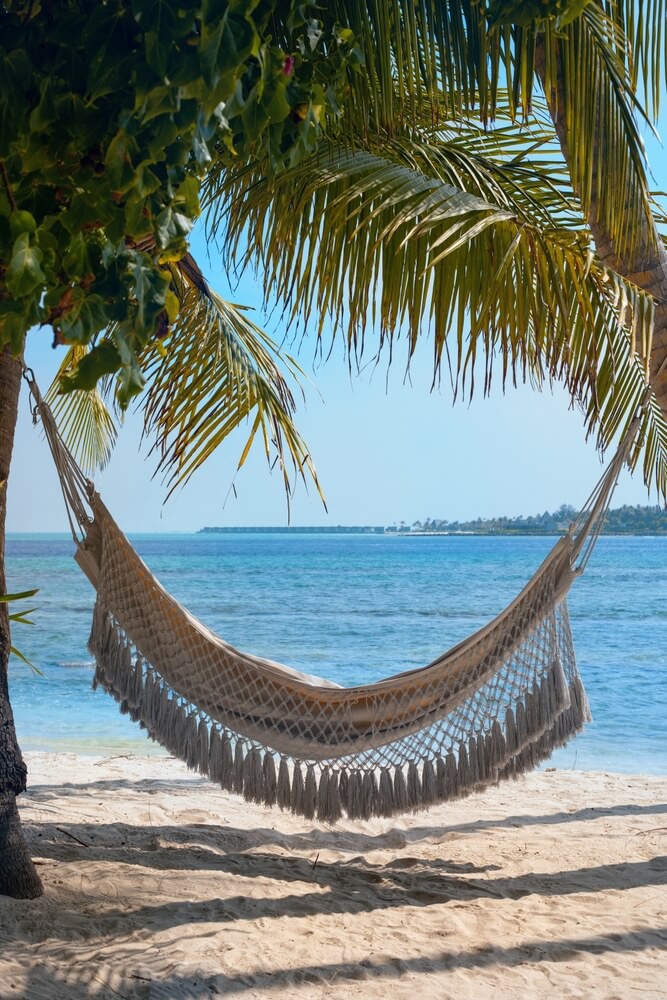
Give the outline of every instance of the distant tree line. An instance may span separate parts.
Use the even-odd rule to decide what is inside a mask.
[[[427,518],[423,521],[417,521],[410,527],[403,522],[394,530],[402,531],[437,533],[451,533],[545,535],[564,534],[579,513],[573,506],[563,504],[556,511],[528,516],[479,518],[466,522]],[[667,534],[667,510],[658,506],[635,506],[626,505],[609,511],[605,519],[602,534],[632,534],[640,535]]]

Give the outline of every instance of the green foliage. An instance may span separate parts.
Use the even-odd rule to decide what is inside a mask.
[[[28,617],[36,608],[30,608],[14,612],[8,615],[9,621],[15,623],[30,625],[34,624],[33,620]],[[0,604],[18,601],[32,597],[38,592],[37,588],[22,592],[18,593],[0,595]],[[10,652],[29,667],[37,675],[43,676],[41,672],[16,646],[10,645]]]
[[[410,529],[396,529],[424,533],[499,535],[549,535],[564,534],[580,513],[570,505],[562,505],[558,510],[530,516],[479,518],[464,522],[428,518],[422,522],[416,521]],[[601,534],[654,535],[667,535],[667,510],[658,506],[624,506],[607,511],[601,530]]]
[[[0,348],[8,343],[18,354],[30,326],[51,325],[55,342],[91,347],[62,388],[92,388],[102,376],[119,372],[118,399],[123,407],[145,384],[138,357],[177,315],[167,266],[186,255],[188,234],[200,212],[199,187],[212,161],[262,155],[276,171],[292,165],[313,148],[327,116],[338,114],[348,63],[358,61],[349,34],[336,28],[324,32],[312,2],[293,4],[267,0],[158,0],[56,0],[47,4],[7,1],[0,9]]]

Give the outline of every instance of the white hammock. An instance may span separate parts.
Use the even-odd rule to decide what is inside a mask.
[[[253,800],[333,823],[344,813],[353,818],[389,815],[461,796],[532,768],[579,731],[591,715],[576,665],[566,603],[568,588],[589,557],[616,482],[639,425],[638,417],[579,518],[557,543],[517,598],[492,622],[426,666],[368,685],[346,688],[238,650],[206,628],[164,590],[130,544],[61,441],[49,409],[28,377],[57,467],[77,547],[76,559],[98,591],[89,646],[97,664],[94,682],[118,700],[121,709],[173,754],[223,787]]]

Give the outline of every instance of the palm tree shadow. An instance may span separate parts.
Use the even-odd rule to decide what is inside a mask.
[[[193,970],[190,974],[161,976],[147,964],[137,971],[130,951],[121,947],[113,957],[114,987],[109,981],[109,968],[95,969],[84,963],[76,963],[66,971],[52,968],[45,962],[37,964],[28,972],[24,995],[31,1000],[55,1000],[66,997],[70,1000],[136,1000],[196,1000],[217,995],[227,996],[282,991],[284,995],[307,984],[324,988],[382,981],[391,989],[390,982],[405,976],[415,977],[441,975],[444,989],[446,975],[457,970],[500,972],[504,969],[574,961],[585,955],[597,956],[606,955],[621,956],[650,950],[667,952],[667,926],[656,926],[636,932],[614,933],[546,940],[534,939],[510,948],[487,947],[464,950],[436,951],[429,955],[378,960],[368,958],[355,965],[349,962],[312,964],[280,968],[263,969],[260,964],[251,974],[215,973]],[[16,996],[15,986],[9,981],[3,984]]]
[[[573,894],[667,885],[667,856],[614,864],[606,864],[548,872],[532,872],[515,875],[497,875],[494,864],[463,865],[440,858],[395,857],[384,863],[372,863],[362,854],[340,860],[321,860],[296,853],[258,851],[247,831],[231,832],[206,825],[143,828],[120,824],[59,826],[35,824],[26,827],[32,849],[43,858],[66,864],[96,863],[132,865],[154,872],[204,871],[210,874],[210,887],[215,892],[217,876],[235,875],[245,879],[312,886],[312,891],[249,899],[240,897],[164,902],[132,908],[128,918],[134,927],[179,926],[213,919],[222,923],[260,916],[274,918],[315,914],[370,912],[397,906],[419,907],[492,898],[515,900],[527,895],[554,897]],[[106,918],[123,916],[112,909],[106,911]]]
[[[346,829],[345,820],[335,827],[315,827],[309,831],[287,834],[271,827],[257,827],[250,830],[238,830],[226,824],[222,827],[227,838],[241,835],[251,838],[254,845],[259,846],[276,843],[291,850],[316,850],[321,832],[325,830],[330,843],[345,844],[346,849],[361,853],[386,845],[388,837],[394,837],[403,843],[414,843],[435,837],[441,838],[449,834],[460,834],[498,829],[561,824],[628,816],[667,815],[667,803],[654,802],[646,805],[631,803],[608,806],[592,806],[570,812],[561,811],[547,814],[519,814],[489,819],[482,818],[454,824],[412,826],[404,828],[389,827],[377,835]],[[169,779],[118,779],[114,778],[85,783],[65,783],[57,785],[33,785],[22,796],[36,805],[66,796],[89,792],[112,793],[120,789],[128,789],[138,793],[174,793],[174,781]],[[215,788],[204,777],[194,776],[190,778],[179,778],[177,788]],[[272,814],[266,809],[267,818]]]

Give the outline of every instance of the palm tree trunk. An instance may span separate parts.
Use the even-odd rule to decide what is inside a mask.
[[[598,200],[595,189],[596,164],[593,168],[593,189],[588,214],[588,220],[598,253],[605,265],[620,275],[629,279],[638,287],[654,298],[654,330],[649,365],[649,380],[663,412],[667,417],[667,252],[652,218],[648,217],[641,201],[627,206],[641,226],[640,235],[631,250],[615,245],[613,237],[601,220],[598,210]],[[550,91],[545,86],[545,55],[543,38],[537,41],[536,58],[536,69],[544,89],[550,112],[565,160],[571,165],[570,147],[572,143],[563,109],[565,108],[562,59],[558,58],[556,91]],[[594,119],[596,131],[595,143],[599,156],[604,157],[605,144],[604,123],[599,114]],[[641,355],[641,345],[637,344],[637,350]],[[619,192],[619,197],[625,197],[624,192]]]
[[[8,666],[10,641],[7,604],[0,604],[0,894],[21,898],[34,898],[42,894],[43,888],[23,838],[15,798],[26,788],[26,770],[17,741],[8,688]],[[0,593],[7,593],[4,564],[7,483],[9,472],[17,417],[21,372],[20,363],[7,352],[0,352]]]

